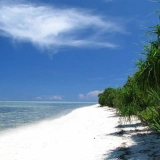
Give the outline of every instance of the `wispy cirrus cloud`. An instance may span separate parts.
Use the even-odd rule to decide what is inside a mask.
[[[97,100],[98,96],[98,94],[102,93],[104,91],[94,90],[96,91],[92,91],[86,94],[87,95],[81,94],[78,95],[79,99],[84,100]]]
[[[64,46],[75,47],[101,47],[114,48],[118,46],[108,39],[103,38],[107,37],[115,33],[124,33],[125,31],[122,25],[116,21],[109,18],[108,19],[83,9],[69,8],[58,8],[53,6],[51,7],[43,5],[39,5],[30,3],[3,3],[3,0],[0,4],[0,35],[3,36],[9,37],[15,40],[31,42],[32,44],[40,47],[51,48],[59,48]]]

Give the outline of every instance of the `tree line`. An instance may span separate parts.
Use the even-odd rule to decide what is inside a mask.
[[[150,26],[150,32],[147,32],[151,38],[150,37],[151,40],[144,45],[144,49],[143,58],[139,58],[137,63],[136,64],[136,71],[133,75],[128,77],[126,82],[122,87],[116,88],[106,88],[103,93],[99,94],[98,97],[99,97],[98,101],[101,106],[106,106],[113,107],[117,109],[119,115],[127,118],[130,120],[131,116],[137,116],[138,118],[139,119],[150,127],[155,129],[160,132],[160,26],[159,24],[151,28]]]

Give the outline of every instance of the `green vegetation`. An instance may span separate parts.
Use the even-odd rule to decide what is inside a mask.
[[[104,92],[100,94],[99,95],[99,104],[102,106],[108,106],[116,108],[120,116],[130,119],[131,116],[137,116],[141,121],[145,123],[150,127],[155,129],[160,132],[160,25],[155,25],[157,26],[151,27],[152,30],[148,32],[148,33],[152,39],[148,44],[144,46],[144,53],[141,53],[145,56],[144,57],[139,59],[136,65],[136,71],[133,75],[132,77],[129,77],[123,87],[119,88],[106,88]]]

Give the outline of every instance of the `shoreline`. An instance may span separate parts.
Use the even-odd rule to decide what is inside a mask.
[[[112,108],[106,107],[97,107],[100,105],[94,105],[76,109],[66,115],[54,120],[48,120],[35,124],[28,126],[18,128],[13,130],[9,132],[5,132],[0,134],[0,154],[1,160],[46,160],[91,160],[103,160],[123,158],[130,159],[152,159],[156,157],[160,157],[159,149],[160,145],[160,136],[146,129],[139,121],[135,120],[130,125],[127,121],[125,124],[121,124],[119,118],[116,114],[116,110]]]
[[[59,103],[55,102],[48,101],[50,102],[43,101],[37,102],[39,101],[9,101],[7,102],[3,102],[0,107],[1,107],[0,118],[0,135],[2,131],[3,132],[16,129],[20,127],[28,126],[29,125],[36,124],[43,121],[47,120],[51,120],[59,118],[64,116],[68,114],[74,110],[80,108],[88,106],[94,105],[97,103],[89,102],[61,102],[63,103],[57,102]],[[14,114],[12,111],[12,110],[14,110]],[[25,106],[25,110],[24,108],[23,106]],[[7,112],[8,114],[5,113]]]

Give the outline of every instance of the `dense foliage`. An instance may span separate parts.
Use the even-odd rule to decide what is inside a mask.
[[[141,121],[145,123],[149,126],[153,128],[154,128],[160,132],[160,25],[156,25],[156,26],[151,28],[154,30],[149,31],[149,35],[153,38],[152,39],[148,44],[144,46],[144,51],[143,55],[146,57],[138,60],[138,63],[136,64],[137,70],[133,75],[132,77],[129,77],[123,87],[119,88],[106,88],[104,92],[100,94],[99,95],[99,103],[103,106],[108,106],[116,108],[120,116],[123,116],[128,118],[129,120],[132,115],[133,115],[137,116]]]

